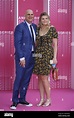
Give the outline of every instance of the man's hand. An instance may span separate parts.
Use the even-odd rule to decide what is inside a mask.
[[[21,60],[20,61],[20,66],[25,67],[25,59]]]

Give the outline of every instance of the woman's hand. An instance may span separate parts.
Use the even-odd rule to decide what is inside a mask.
[[[57,59],[55,58],[53,58],[53,64],[57,64]]]

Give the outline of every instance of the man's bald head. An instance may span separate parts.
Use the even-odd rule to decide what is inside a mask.
[[[34,19],[34,15],[33,10],[29,9],[27,9],[25,13],[25,19],[28,23],[32,23],[33,19]]]

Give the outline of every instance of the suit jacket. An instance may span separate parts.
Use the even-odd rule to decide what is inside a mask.
[[[29,56],[32,50],[32,40],[30,32],[26,22],[21,22],[23,23],[18,24],[15,29],[14,34],[14,42],[15,50],[15,54],[18,58],[19,59],[23,57],[25,57],[25,58]],[[34,28],[36,34],[36,32],[37,26],[33,23],[32,24],[33,28]]]

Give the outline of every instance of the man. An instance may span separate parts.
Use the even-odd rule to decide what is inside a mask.
[[[16,109],[16,108],[18,104],[22,104],[28,106],[32,106],[32,104],[30,104],[30,103],[26,101],[26,95],[29,84],[33,69],[34,65],[34,57],[32,56],[34,52],[34,47],[35,49],[34,41],[32,40],[35,40],[36,34],[36,28],[37,28],[36,24],[33,23],[34,15],[32,10],[31,9],[27,9],[29,10],[26,10],[25,17],[25,21],[17,25],[14,32],[14,40],[15,52],[15,56],[16,72],[16,77],[14,82],[13,93],[12,100],[13,104],[9,107],[12,109]],[[31,32],[30,25],[32,26],[32,30]],[[32,35],[33,32],[33,37]]]

